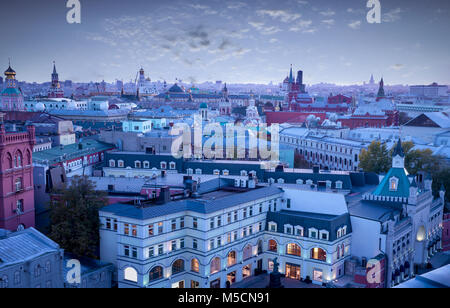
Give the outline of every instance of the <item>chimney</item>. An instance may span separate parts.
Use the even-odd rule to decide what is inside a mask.
[[[165,204],[169,202],[171,198],[170,192],[170,188],[167,186],[163,187],[161,187],[159,197],[157,201],[157,204]]]

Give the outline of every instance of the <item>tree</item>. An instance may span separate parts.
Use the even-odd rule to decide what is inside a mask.
[[[378,141],[373,141],[369,146],[367,150],[363,149],[360,154],[360,158],[359,167],[363,169],[366,172],[385,173],[390,169],[391,165],[391,159],[389,153],[385,144]]]
[[[99,209],[107,204],[104,193],[95,191],[94,184],[85,176],[76,176],[72,178],[70,186],[59,190],[50,205],[50,217],[51,221],[50,234],[50,238],[59,244],[65,250],[72,253],[77,256],[96,257],[96,253],[99,242],[99,229],[100,225],[99,214]]]
[[[445,197],[446,202],[450,202],[450,166],[446,165],[446,166],[442,168],[442,170],[434,174],[433,179],[433,192],[435,197],[437,197],[441,188],[442,184],[443,185],[446,192]]]

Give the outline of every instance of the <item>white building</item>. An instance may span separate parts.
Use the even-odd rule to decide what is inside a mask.
[[[340,195],[296,190],[283,190],[274,186],[254,187],[253,179],[230,181],[222,178],[201,184],[193,198],[167,202],[162,204],[112,204],[100,210],[100,218],[103,226],[100,231],[102,260],[115,264],[119,286],[132,288],[175,287],[206,288],[224,287],[264,271],[271,271],[275,257],[280,265],[280,272],[293,279],[309,279],[318,284],[326,283],[344,274],[344,263],[351,253],[351,225],[344,198]],[[323,207],[318,208],[319,202]]]

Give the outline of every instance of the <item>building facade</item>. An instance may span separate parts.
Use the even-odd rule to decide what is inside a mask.
[[[35,142],[35,128],[32,126],[27,127],[27,130],[10,132],[7,132],[3,123],[0,123],[0,152],[1,162],[0,167],[1,171],[0,178],[0,228],[13,231],[17,230],[21,230],[35,225],[35,216],[33,176],[32,155]]]

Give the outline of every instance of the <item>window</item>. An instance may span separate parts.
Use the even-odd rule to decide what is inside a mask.
[[[196,169],[195,172],[197,175],[201,175],[202,173],[202,169]]]
[[[337,181],[336,184],[336,189],[342,189],[343,182],[341,181]]]
[[[154,228],[153,224],[152,224],[148,226],[148,234],[149,236],[153,236],[154,234]]]
[[[47,261],[45,265],[45,271],[46,273],[50,273],[51,271],[51,262],[49,261]]]
[[[143,163],[143,167],[146,169],[150,168],[150,163],[148,161],[144,161]]]
[[[198,259],[195,259],[195,258],[191,260],[191,271],[198,273],[199,273],[199,263]]]
[[[274,222],[269,222],[269,231],[272,232],[277,232],[277,224]]]
[[[22,190],[22,178],[17,178],[15,181],[15,191],[18,192]]]
[[[129,225],[130,224],[124,224],[124,233],[125,235],[129,235],[129,230],[130,232]]]
[[[329,232],[325,230],[321,230],[320,233],[320,239],[323,240],[328,240],[329,236]]]
[[[184,245],[185,241],[183,237],[181,240],[180,238],[180,249],[183,249],[185,245],[185,243]]]
[[[118,162],[118,166],[119,168],[123,168],[124,166],[124,161],[123,160],[119,160]]]
[[[290,209],[291,207],[291,199],[287,199],[287,208]]]
[[[217,237],[217,247],[220,247],[221,245],[221,237]]]
[[[197,239],[193,239],[193,249],[196,249],[194,250],[198,249],[198,244]]]
[[[174,275],[185,271],[185,266],[184,261],[185,260],[179,259],[175,261],[172,266],[172,275]]]
[[[221,216],[218,216],[217,219],[217,227],[221,227],[222,220]]]
[[[229,170],[223,170],[222,173],[224,176],[228,176],[229,174]]]
[[[232,220],[232,216],[230,211],[227,215],[227,223],[230,224]]]
[[[210,239],[209,244],[209,248],[210,250],[214,249],[214,243],[215,243],[214,239]]]
[[[243,251],[243,260],[246,260],[252,258],[253,254],[252,253],[252,244],[251,246],[250,244],[246,246]]]
[[[290,255],[299,256],[300,258],[301,254],[301,250],[300,246],[294,243],[289,243],[287,246],[286,250],[286,254]]]
[[[253,216],[253,207],[249,207],[249,215],[250,217]]]
[[[219,257],[213,258],[210,264],[210,274],[213,274],[219,272],[221,269],[221,261]]]
[[[326,260],[326,253],[323,249],[319,248],[316,247],[316,248],[311,249],[311,254],[310,258],[313,259],[323,261],[325,262]]]
[[[313,228],[310,228],[309,231],[309,237],[312,238],[318,238],[318,230]]]
[[[395,177],[391,177],[390,180],[390,191],[397,191],[398,187],[398,179]]]
[[[137,272],[134,268],[130,267],[127,267],[124,271],[124,279],[127,281],[133,282],[137,283],[138,281],[138,276]]]
[[[115,160],[110,160],[109,163],[109,167],[110,167],[114,168],[115,166]]]
[[[114,224],[114,231],[117,231],[118,229],[118,224],[117,219],[115,219],[113,220]]]
[[[232,251],[228,254],[227,259],[227,266],[230,267],[236,264],[236,252],[234,251]]]
[[[272,252],[277,252],[277,242],[274,240],[269,240],[268,245],[268,250]]]
[[[167,169],[167,163],[165,162],[161,162],[160,165],[160,169]]]
[[[214,176],[215,175],[220,175],[220,170],[216,169],[213,171]]]
[[[295,235],[298,236],[303,237],[304,235],[304,231],[303,227],[299,226],[296,226],[295,229]]]
[[[171,249],[172,251],[176,251],[177,247],[177,245],[176,240],[172,240],[174,241],[171,241]]]
[[[171,222],[171,226],[173,232],[174,231],[176,230],[176,221],[174,218]]]
[[[236,241],[238,238],[238,233],[239,232],[235,231],[233,233],[233,241]]]
[[[234,211],[234,221],[236,222],[238,219],[238,211]]]
[[[137,258],[137,249],[138,248],[134,247],[132,249],[132,258]]]
[[[135,161],[135,168],[139,168],[140,170],[141,166],[141,162],[139,161]]]
[[[23,199],[19,199],[18,201],[17,199],[16,205],[16,209],[18,214],[23,214],[24,212],[24,201]]]
[[[244,219],[247,218],[247,210],[245,207],[243,210],[243,217]]]
[[[285,225],[284,228],[284,233],[288,234],[292,234],[293,230],[291,225]]]
[[[259,206],[259,213],[262,213],[263,209],[263,205],[261,203]]]
[[[198,219],[197,218],[193,218],[193,229],[198,229]]]
[[[158,224],[158,234],[162,234],[163,232],[163,224],[164,223],[160,222]]]
[[[164,246],[163,244],[159,244],[158,247],[158,255],[162,255],[164,252]]]
[[[170,162],[169,165],[169,169],[171,170],[175,170],[176,168],[176,163],[174,162]]]
[[[149,273],[149,281],[154,281],[163,278],[163,268],[160,266],[155,266]]]
[[[132,236],[136,237],[137,235],[137,226],[136,225],[132,225]]]
[[[150,247],[148,250],[148,252],[149,258],[150,258],[154,257],[155,253],[154,255],[154,247]]]
[[[183,229],[184,227],[184,217],[181,217],[180,220],[180,229]]]

